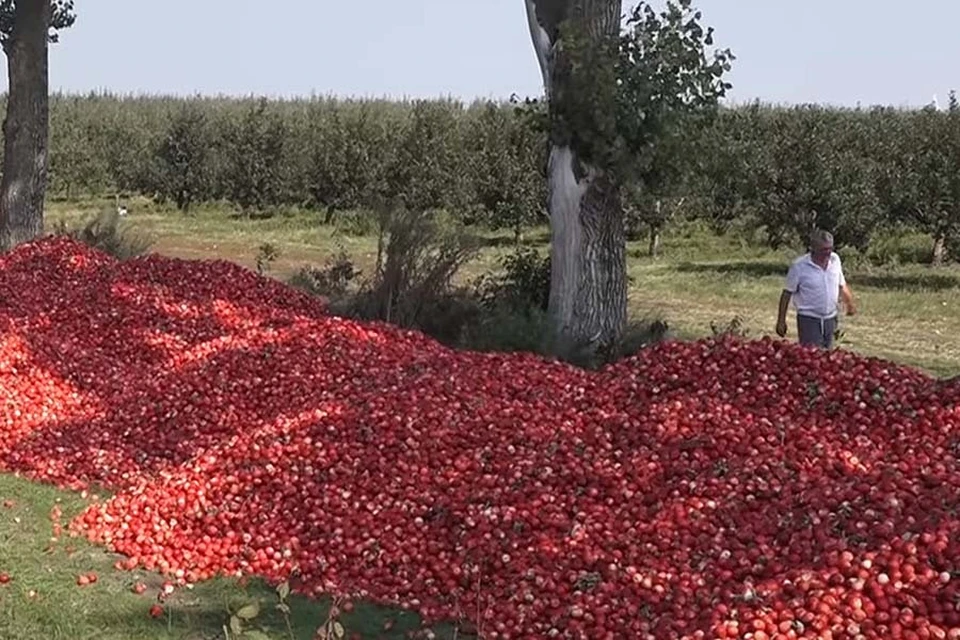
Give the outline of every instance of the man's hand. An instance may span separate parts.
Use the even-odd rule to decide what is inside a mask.
[[[779,318],[776,325],[776,332],[778,336],[782,338],[786,336],[787,332],[787,324],[785,318]]]
[[[858,312],[856,307],[852,300],[846,304],[846,312],[848,316],[855,316]]]

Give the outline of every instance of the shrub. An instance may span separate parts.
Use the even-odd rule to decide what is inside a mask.
[[[651,319],[635,320],[628,323],[620,342],[611,354],[608,354],[608,361],[612,362],[633,355],[646,347],[671,339],[669,324],[661,318],[653,318]]]
[[[658,319],[651,320],[635,320],[628,323],[618,342],[601,350],[597,350],[588,346],[559,354],[560,359],[581,368],[590,369],[597,369],[634,355],[647,347],[669,339],[669,326],[665,321]],[[556,349],[552,347],[553,342],[547,342],[546,353],[557,353]],[[546,335],[548,340],[553,340],[549,330]]]
[[[336,256],[328,260],[323,267],[304,266],[292,276],[289,281],[290,285],[313,295],[325,297],[332,301],[344,298],[350,290],[351,286],[361,274],[345,250],[342,247]]]
[[[893,267],[905,264],[931,264],[933,256],[933,242],[931,237],[925,234],[911,233],[905,229],[877,235],[865,252],[865,257],[872,265]]]
[[[330,221],[334,224],[334,233],[341,235],[357,237],[366,237],[377,234],[378,230],[378,223],[377,216],[370,211],[362,210],[348,210],[340,213]]]
[[[715,322],[711,322],[711,327],[712,335],[716,338],[734,337],[739,338],[749,338],[749,330],[744,326],[744,322],[742,316],[736,315],[724,325],[719,325]]]
[[[496,275],[485,275],[477,282],[476,287],[479,298],[488,310],[503,307],[512,311],[538,310],[544,312],[548,309],[551,272],[550,256],[542,257],[534,247],[518,247],[515,251],[502,258],[500,262],[502,272]]]
[[[472,292],[466,289],[459,288],[450,290],[426,300],[417,323],[417,329],[448,346],[479,350],[477,345],[471,344],[471,334],[484,320],[484,310]]]
[[[133,230],[129,227],[122,225],[117,211],[111,208],[102,211],[78,228],[70,227],[65,220],[58,221],[54,226],[53,234],[67,236],[122,260],[133,258],[148,253],[150,248],[153,244],[153,239],[147,235]]]
[[[272,264],[280,257],[281,253],[280,249],[275,245],[266,241],[258,247],[258,252],[256,258],[256,270],[258,274],[265,275],[270,269]]]
[[[381,207],[379,214],[380,229],[376,270],[371,280],[364,288],[359,301],[358,314],[362,317],[390,322],[404,327],[417,328],[424,326],[430,310],[450,292],[452,280],[461,267],[478,253],[479,245],[475,237],[466,233],[461,226],[447,221],[439,212],[411,210],[401,205]]]
[[[490,309],[481,307],[480,313],[463,330],[459,346],[472,350],[490,352],[516,352],[545,353],[546,337],[549,324],[546,313],[534,310],[520,311],[502,307]]]
[[[332,313],[348,317],[383,320],[404,327],[417,329],[450,346],[480,351],[501,352],[527,352],[550,356],[554,355],[552,333],[547,310],[550,279],[550,259],[530,247],[521,247],[501,259],[499,273],[482,276],[471,289],[452,287],[453,277],[477,249],[477,243],[458,226],[450,226],[439,213],[418,213],[400,208],[381,211],[381,244],[375,275],[366,281],[359,280],[360,272],[343,248],[322,267],[303,267],[289,280],[289,284],[308,293],[326,298]],[[661,319],[634,321],[628,325],[619,344],[601,354],[564,353],[562,359],[577,366],[595,368],[634,354],[642,348],[666,339],[669,328]]]

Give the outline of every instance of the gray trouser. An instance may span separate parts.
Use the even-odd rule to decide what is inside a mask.
[[[810,345],[828,349],[832,348],[834,339],[834,335],[837,327],[837,317],[823,319],[801,315],[797,316],[799,340],[800,344],[805,345]]]

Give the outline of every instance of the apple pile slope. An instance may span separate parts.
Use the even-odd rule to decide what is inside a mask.
[[[237,573],[291,581],[297,591],[312,596],[333,592],[417,610],[427,622],[467,618],[489,638],[960,638],[960,384],[937,382],[917,371],[843,352],[817,352],[783,342],[722,340],[664,344],[594,373],[527,355],[494,355],[453,351],[415,332],[328,316],[319,302],[228,263],[179,261],[155,256],[121,263],[68,240],[45,239],[0,257],[0,468],[66,487],[106,486],[115,493],[78,516],[71,529],[144,565],[188,582]]]

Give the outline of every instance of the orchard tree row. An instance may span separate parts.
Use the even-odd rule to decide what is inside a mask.
[[[328,223],[342,210],[371,208],[385,200],[400,198],[412,208],[447,208],[469,221],[516,230],[546,221],[546,137],[538,105],[480,103],[467,106],[451,101],[408,102],[315,100],[287,101],[208,99],[123,98],[95,96],[55,96],[51,103],[50,188],[58,196],[76,197],[121,192],[139,193],[172,203],[186,212],[203,201],[227,201],[246,213],[293,205],[313,209]],[[953,102],[948,110],[832,109],[810,106],[787,108],[753,105],[685,116],[661,142],[641,173],[625,192],[628,234],[655,236],[676,210],[707,219],[720,232],[739,222],[762,229],[771,247],[796,243],[813,225],[833,229],[839,243],[863,249],[880,226],[900,225],[929,234],[935,241],[935,259],[944,260],[960,247],[960,113]]]
[[[314,209],[329,223],[339,211],[373,208],[379,203],[400,198],[410,209],[444,208],[493,227],[519,230],[526,225],[545,222],[544,140],[524,111],[507,105],[479,104],[468,107],[449,101],[392,102],[316,100],[284,102],[253,99],[118,99],[107,96],[56,97],[51,105],[51,192],[72,198],[118,191],[143,194],[171,203],[187,213],[200,202],[225,201],[248,213],[292,206]]]
[[[953,95],[946,111],[929,108],[911,111],[882,108],[867,110],[834,110],[810,106],[782,110],[755,106],[725,111],[695,144],[701,147],[699,168],[689,175],[708,204],[709,216],[719,229],[744,220],[764,230],[769,245],[775,247],[805,236],[813,226],[834,230],[838,243],[863,249],[869,245],[873,233],[880,227],[899,227],[929,234],[934,241],[933,260],[940,263],[960,249],[960,111]]]

